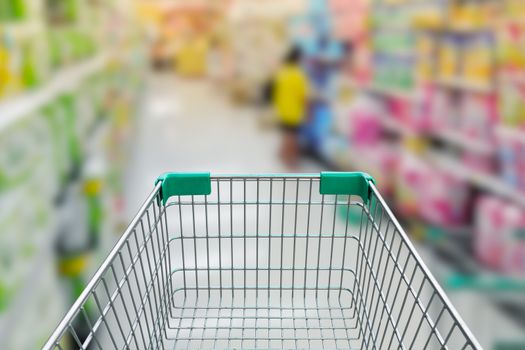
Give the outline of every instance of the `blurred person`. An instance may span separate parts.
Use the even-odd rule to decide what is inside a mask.
[[[165,69],[169,67],[169,61],[167,52],[166,48],[166,44],[163,40],[159,38],[153,44],[151,50],[151,61],[154,69],[160,71]]]
[[[297,168],[299,157],[299,136],[300,130],[304,122],[307,111],[308,85],[308,80],[306,72],[302,69],[301,64],[303,56],[301,50],[297,47],[293,47],[286,56],[281,66],[277,71],[273,84],[273,105],[278,117],[283,135],[280,153],[280,157],[286,165],[292,169]]]

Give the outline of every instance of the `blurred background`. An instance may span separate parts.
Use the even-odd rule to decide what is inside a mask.
[[[525,349],[525,2],[521,0],[31,0],[0,0],[0,349],[33,349],[41,347],[125,228],[161,173],[168,171],[210,171],[220,173],[318,172],[323,170],[366,171],[372,174],[426,261],[485,349]],[[279,111],[299,102],[300,118],[290,126],[284,123]],[[302,58],[296,62],[282,63],[292,47],[300,48]],[[306,88],[306,98],[297,99],[296,89]]]

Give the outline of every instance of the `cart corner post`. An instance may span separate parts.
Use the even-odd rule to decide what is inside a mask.
[[[157,178],[156,182],[157,186],[161,182],[161,196],[164,206],[171,196],[207,195],[211,194],[211,178],[210,173],[167,173]]]
[[[370,184],[375,182],[374,178],[367,173],[357,172],[321,172],[320,189],[320,193],[324,195],[356,195],[362,198],[363,202],[367,205],[370,198],[371,189]]]

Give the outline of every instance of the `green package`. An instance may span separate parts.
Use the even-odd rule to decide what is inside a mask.
[[[10,12],[9,17],[13,20],[21,20],[25,18],[27,12],[25,0],[8,0],[8,4],[10,5],[9,12]]]

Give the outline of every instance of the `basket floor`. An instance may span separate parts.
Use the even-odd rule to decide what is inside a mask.
[[[352,296],[348,291],[330,290],[285,291],[273,290],[241,290],[222,289],[222,299],[220,290],[197,290],[176,291],[168,325],[168,338],[173,341],[172,349],[356,349],[360,343],[359,338],[359,329],[352,301]]]

